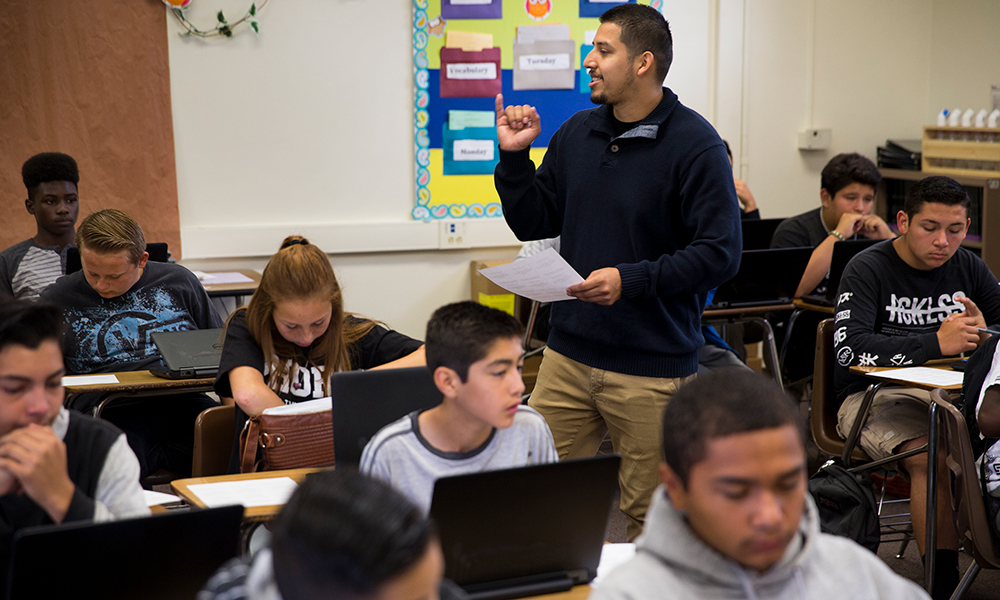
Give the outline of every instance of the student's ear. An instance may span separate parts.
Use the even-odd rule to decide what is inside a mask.
[[[34,200],[30,197],[24,200],[26,209],[29,214],[33,215],[35,214],[34,209]]]
[[[898,229],[901,235],[905,235],[909,227],[908,218],[906,214],[903,210],[899,210],[897,214],[896,219]]]
[[[671,501],[672,505],[678,510],[682,512],[686,511],[686,489],[679,475],[665,462],[661,462],[659,466],[659,471],[660,477],[666,489],[666,492]]]
[[[636,72],[637,76],[641,76],[652,70],[654,59],[652,54],[648,50],[640,56],[636,58],[640,61]]]
[[[445,366],[438,366],[433,373],[433,379],[436,386],[445,397],[452,398],[456,397],[457,393],[457,388],[461,382],[457,372]]]
[[[825,208],[829,207],[831,203],[833,198],[830,194],[825,188],[821,188],[820,195],[821,201],[821,205]]]
[[[149,256],[148,252],[144,252],[137,264],[138,268],[140,268],[140,269],[145,267],[148,261]]]

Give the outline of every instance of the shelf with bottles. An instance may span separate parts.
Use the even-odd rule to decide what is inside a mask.
[[[955,127],[949,126],[925,126],[922,141],[922,171],[926,173],[935,173],[976,177],[1000,177],[1000,128]]]

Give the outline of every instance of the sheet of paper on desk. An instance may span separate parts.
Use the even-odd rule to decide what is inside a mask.
[[[948,369],[942,369],[926,367],[910,367],[908,368],[893,369],[868,374],[871,375],[876,375],[880,378],[889,378],[943,387],[962,384],[964,373]]]
[[[204,286],[227,284],[248,283],[253,283],[253,279],[238,272],[218,272],[216,273],[205,273],[203,278],[199,279]]]
[[[597,587],[601,580],[609,574],[613,569],[630,560],[636,554],[636,545],[633,543],[615,543],[603,545],[599,564],[597,570],[597,574],[590,584],[593,587]]]
[[[143,496],[148,507],[170,503],[181,501],[181,498],[175,495],[149,490],[143,490]]]
[[[117,376],[110,374],[102,375],[78,375],[64,376],[62,379],[62,385],[68,387],[82,386],[87,385],[102,385],[115,384],[119,383]]]
[[[520,296],[541,302],[549,302],[574,299],[566,294],[566,288],[585,281],[553,248],[549,248],[530,257],[507,264],[480,270],[480,273],[499,286]]]
[[[284,504],[297,487],[297,483],[289,477],[268,478],[188,485],[188,490],[195,495],[206,505],[210,508],[238,504],[248,507],[280,505]]]

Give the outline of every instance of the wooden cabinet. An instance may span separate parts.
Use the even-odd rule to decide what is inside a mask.
[[[915,182],[932,175],[944,174],[953,178],[965,187],[969,194],[972,205],[970,213],[971,223],[969,233],[963,246],[977,252],[995,275],[1000,274],[1000,177],[982,176],[993,173],[984,171],[978,176],[971,176],[954,173],[918,171],[880,168],[883,179],[877,190],[875,212],[884,218],[891,228],[895,229],[897,211],[902,209],[905,193]]]

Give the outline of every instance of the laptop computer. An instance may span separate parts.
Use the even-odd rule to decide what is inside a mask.
[[[741,220],[742,230],[743,250],[756,250],[769,249],[773,235],[776,229],[784,219],[782,218],[775,218],[777,219]]]
[[[783,304],[791,302],[808,261],[813,251],[811,247],[753,250],[743,250],[738,272],[732,279],[718,286],[712,304],[705,309],[720,309]]]
[[[619,455],[602,455],[592,458],[512,469],[475,473],[438,479],[435,483],[430,512],[436,524],[445,557],[445,577],[464,588],[472,600],[499,600],[562,591],[595,578],[614,496],[618,488]]]
[[[161,355],[163,366],[158,368],[151,368],[150,372],[154,375],[170,379],[184,379],[204,377],[213,377],[217,374],[222,351],[222,329],[203,329],[201,330],[165,331],[151,333],[151,337]]]
[[[836,305],[837,292],[842,275],[847,265],[854,256],[866,249],[885,240],[875,239],[862,239],[858,240],[848,240],[835,242],[831,257],[830,269],[827,280],[826,294],[811,294],[803,296],[803,300],[816,305],[832,307]]]
[[[169,262],[170,254],[167,243],[159,242],[153,242],[146,245],[146,250],[149,254],[149,260],[156,262]],[[79,248],[75,246],[71,246],[67,249],[66,268],[66,274],[70,274],[82,269],[82,263],[80,257]]]
[[[172,512],[155,516],[99,523],[79,522],[22,529],[14,534],[7,572],[7,597],[11,600],[88,597],[106,600],[131,600],[137,598],[148,600],[193,598],[219,566],[239,553],[239,534],[244,510],[240,505],[219,508]]]
[[[413,411],[432,407],[440,404],[443,398],[426,366],[409,368],[342,372],[333,374],[330,379],[329,393],[333,400],[333,441],[337,466],[358,465],[365,445],[383,427]]]

